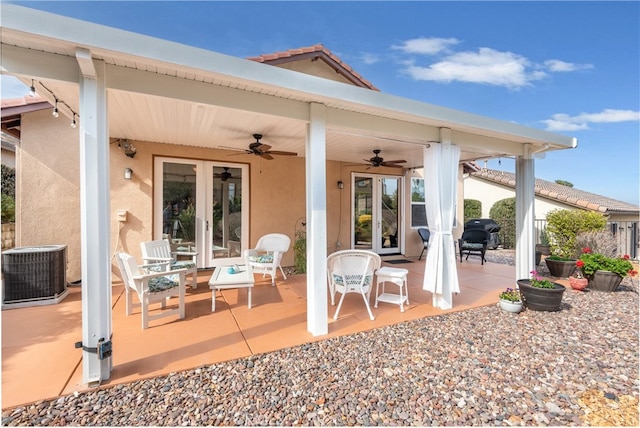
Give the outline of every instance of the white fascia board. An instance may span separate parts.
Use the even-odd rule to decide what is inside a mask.
[[[7,73],[31,76],[36,76],[40,79],[49,79],[78,84],[79,78],[79,71],[78,64],[75,58],[13,46],[2,44],[0,55],[1,70]]]
[[[200,70],[225,76],[228,80],[245,84],[249,81],[278,91],[309,95],[315,102],[349,105],[358,105],[377,109],[382,116],[391,113],[406,115],[408,121],[421,123],[461,130],[470,133],[523,143],[550,144],[550,148],[573,148],[577,146],[577,139],[542,130],[408,99],[259,63],[168,41],[14,5],[2,4],[3,26],[24,32],[68,42],[74,45],[91,49],[95,55],[132,56],[149,63],[172,67],[181,70]]]

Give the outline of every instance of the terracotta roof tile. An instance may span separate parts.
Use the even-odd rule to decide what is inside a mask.
[[[317,44],[312,46],[299,48],[251,57],[246,58],[253,61],[274,65],[300,60],[306,58],[320,58],[328,64],[333,67],[342,75],[356,85],[377,91],[379,90],[347,64],[321,44]]]
[[[569,204],[580,208],[598,211],[604,213],[640,213],[640,207],[636,205],[592,193],[574,188],[539,179],[535,179],[535,194],[541,196]],[[472,176],[486,180],[506,185],[515,189],[515,174],[510,172],[487,169],[482,169],[478,171],[471,173]]]

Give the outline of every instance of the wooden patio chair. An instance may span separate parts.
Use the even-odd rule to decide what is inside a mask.
[[[118,253],[116,258],[126,290],[126,315],[130,316],[134,307],[141,307],[142,323],[142,329],[148,328],[150,321],[160,318],[177,314],[181,320],[185,317],[185,286],[187,269],[172,270],[169,274],[165,271],[157,272],[150,272],[146,270],[150,265],[138,265],[134,257],[125,253]],[[165,310],[167,301],[170,297],[178,297],[178,308],[170,310]],[[150,307],[151,303],[160,303],[162,310],[158,313],[150,314]],[[133,303],[133,294],[137,295],[139,303]]]
[[[142,254],[142,258],[145,264],[153,265],[149,270],[160,272],[181,269],[187,269],[187,274],[192,274],[192,288],[197,289],[197,252],[185,251],[172,251],[169,241],[164,239],[145,242],[140,243]],[[178,256],[184,256],[191,257],[191,260],[177,260]]]

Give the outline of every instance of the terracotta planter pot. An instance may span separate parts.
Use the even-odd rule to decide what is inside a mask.
[[[524,307],[531,310],[538,311],[559,311],[562,301],[563,292],[567,289],[560,284],[554,283],[554,288],[551,289],[539,288],[531,286],[531,281],[528,279],[519,279],[517,283],[524,302]]]
[[[574,273],[576,260],[565,261],[561,260],[551,260],[547,257],[545,260],[551,276],[559,278],[567,278],[569,277]]]
[[[585,289],[588,285],[588,279],[586,278],[580,278],[570,277],[569,279],[569,283],[570,285],[573,289],[581,291]]]
[[[608,292],[612,292],[616,290],[620,284],[623,278],[619,275],[610,271],[606,271],[598,270],[589,279],[589,289],[592,290]]]

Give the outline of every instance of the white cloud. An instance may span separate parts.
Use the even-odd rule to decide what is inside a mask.
[[[570,72],[579,70],[590,69],[594,68],[592,64],[578,64],[565,62],[560,60],[553,59],[551,60],[544,61],[544,65],[552,72]]]
[[[434,55],[447,50],[449,47],[459,43],[459,40],[452,38],[418,38],[404,41],[401,45],[395,45],[391,48],[399,50],[405,53],[411,54]]]
[[[380,57],[378,55],[369,53],[362,53],[361,55],[361,59],[365,64],[369,65],[374,64],[380,61]]]
[[[541,121],[546,124],[549,131],[572,131],[589,129],[589,123],[611,123],[636,121],[640,121],[640,111],[611,109],[605,109],[601,112],[597,113],[583,113],[573,116],[562,113],[555,114],[549,119]]]
[[[542,79],[548,75],[542,71],[530,71],[530,63],[525,57],[509,52],[502,52],[489,48],[481,48],[476,52],[462,52],[451,54],[442,60],[427,67],[422,67],[414,65],[407,67],[406,71],[416,80],[427,80],[448,83],[454,81],[459,81],[508,87],[514,89],[529,85],[531,81]]]

